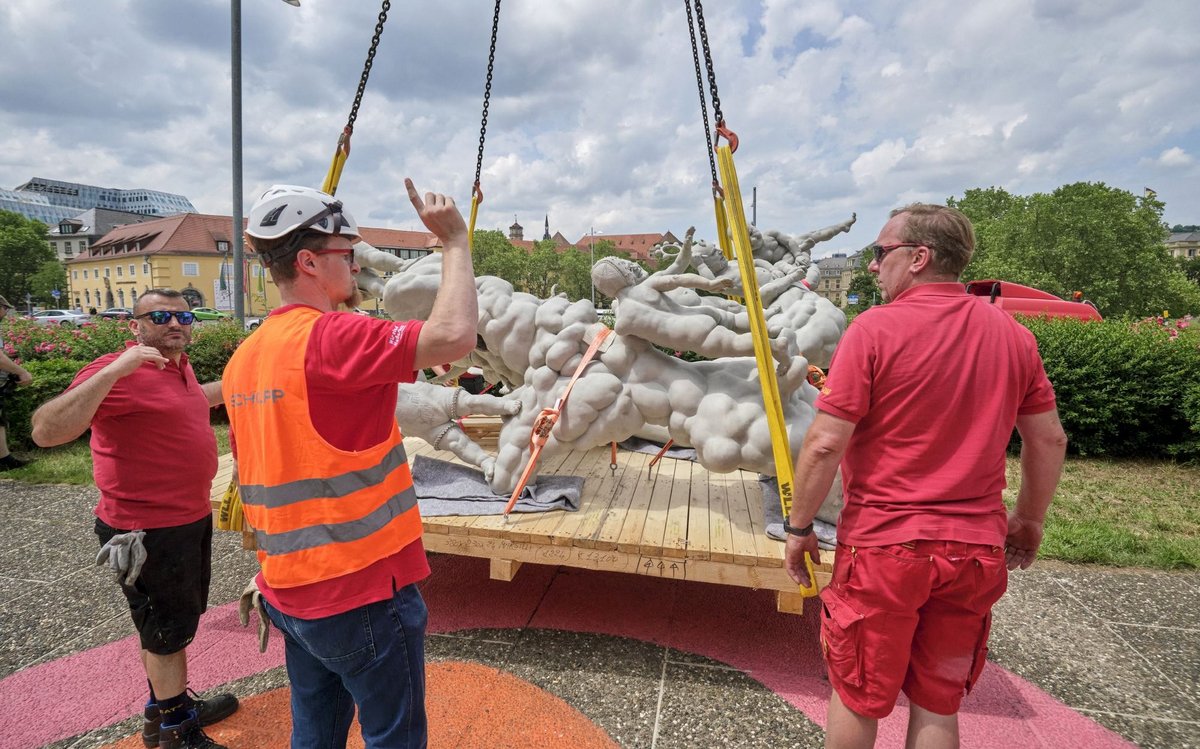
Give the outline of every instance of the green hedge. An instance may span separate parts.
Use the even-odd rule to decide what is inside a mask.
[[[1148,320],[1135,323],[1119,320],[1084,322],[1067,319],[1020,318],[1037,338],[1048,376],[1056,389],[1059,410],[1073,452],[1084,455],[1168,457],[1192,459],[1200,458],[1200,329],[1188,319],[1177,321]]]
[[[4,350],[9,356],[23,365],[34,376],[30,386],[19,388],[5,400],[5,409],[9,423],[8,438],[10,449],[24,450],[32,447],[30,418],[38,406],[63,392],[79,370],[101,355],[122,350],[126,341],[134,339],[126,322],[105,320],[77,327],[39,326],[25,319],[5,323]],[[235,322],[214,321],[196,325],[188,354],[197,378],[202,383],[218,380],[231,355],[246,334]]]

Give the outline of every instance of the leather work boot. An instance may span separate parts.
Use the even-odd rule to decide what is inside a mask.
[[[159,749],[229,749],[215,742],[204,733],[200,726],[196,711],[194,709],[189,712],[190,717],[177,726],[160,726]]]
[[[193,697],[192,709],[198,714],[199,726],[208,726],[232,715],[239,708],[239,701],[231,694],[219,694],[207,699],[201,699],[189,689]],[[150,704],[145,707],[142,736],[143,744],[148,749],[154,749],[159,746],[159,739],[161,718],[158,706],[154,704]]]

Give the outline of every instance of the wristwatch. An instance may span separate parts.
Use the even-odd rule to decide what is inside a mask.
[[[790,525],[787,518],[785,518],[783,526],[786,534],[801,537],[810,535],[813,531],[813,523],[811,522],[806,526],[801,528],[797,528]]]

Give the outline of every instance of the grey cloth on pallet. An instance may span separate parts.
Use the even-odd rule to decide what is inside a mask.
[[[765,531],[767,536],[777,540],[786,541],[787,536],[783,529],[783,517],[777,482],[775,476],[759,476],[759,482],[762,493],[762,499]],[[836,526],[818,519],[813,519],[814,532],[818,540],[818,548],[825,550],[831,550],[836,548]]]
[[[491,489],[482,472],[475,468],[418,455],[411,464],[414,489],[422,516],[473,515],[503,514],[509,495],[497,495]],[[579,507],[582,488],[584,481],[583,477],[544,475],[538,477],[533,485],[526,486],[512,511],[522,513],[556,510],[576,511]]]
[[[663,445],[637,437],[631,437],[617,444],[619,447],[628,451],[646,453],[655,455],[662,449]],[[696,450],[691,447],[681,447],[672,445],[663,456],[675,459],[696,461]]]

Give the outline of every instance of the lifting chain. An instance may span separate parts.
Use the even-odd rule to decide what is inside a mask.
[[[714,118],[719,127],[724,126],[724,121],[717,86],[711,52],[708,39],[701,0],[694,0],[696,19],[700,34],[713,107]]]
[[[367,55],[361,77],[346,127],[347,134],[352,133],[373,63],[391,4],[390,0],[383,0],[382,6]]]
[[[708,111],[707,102],[704,90],[704,79],[700,64],[692,6],[692,0],[684,0],[688,22],[694,65],[697,78],[697,82],[700,105],[704,127],[711,176],[714,191],[720,190],[715,160],[712,136],[708,118]],[[710,79],[715,79],[712,73],[712,67],[709,63]],[[706,58],[708,57],[706,45]]]
[[[483,102],[477,159],[473,188],[473,193],[477,198],[477,202],[482,202],[481,181],[481,172],[483,158],[493,76],[501,0],[496,0],[493,19]]]

